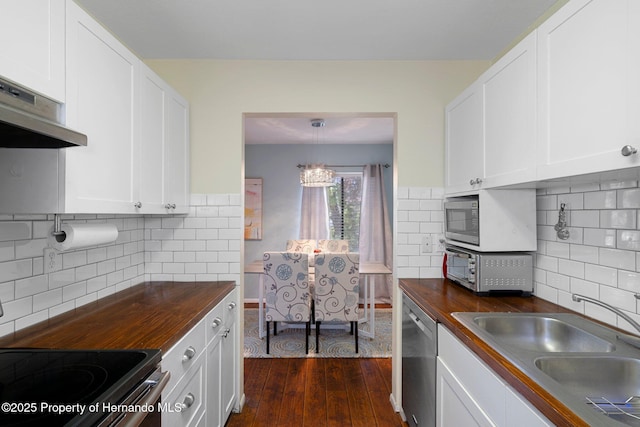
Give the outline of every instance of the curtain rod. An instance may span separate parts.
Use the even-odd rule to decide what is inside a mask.
[[[323,165],[326,167],[332,168],[351,167],[363,167],[367,165]],[[306,166],[307,165],[299,164],[298,163],[297,168],[305,168]],[[391,166],[387,163],[383,165],[385,168],[389,168]]]

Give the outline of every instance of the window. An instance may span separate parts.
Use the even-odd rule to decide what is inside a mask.
[[[362,172],[355,172],[353,173],[338,173],[336,177],[336,185],[328,188],[330,239],[345,240],[349,241],[349,250],[353,252],[359,252],[359,235],[360,215],[362,191]]]

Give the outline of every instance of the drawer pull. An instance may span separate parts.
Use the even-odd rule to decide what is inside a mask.
[[[212,328],[215,329],[221,325],[222,321],[219,317],[216,317],[212,322]]]
[[[185,351],[182,358],[182,362],[184,363],[190,361],[195,356],[196,352],[195,348],[193,346],[189,346]]]
[[[231,310],[232,310],[236,307],[236,303],[234,302],[230,302],[228,305],[228,309]]]
[[[181,411],[183,411],[191,407],[195,402],[195,397],[192,393],[188,393],[184,398],[182,403],[180,405]]]

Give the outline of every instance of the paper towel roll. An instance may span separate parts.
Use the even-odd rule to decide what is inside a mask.
[[[68,224],[66,223],[61,225],[61,231],[65,233],[63,236],[54,236],[51,231],[49,238],[49,245],[53,248],[59,251],[66,251],[114,242],[118,236],[118,230],[116,226],[112,224],[103,223],[93,224]]]

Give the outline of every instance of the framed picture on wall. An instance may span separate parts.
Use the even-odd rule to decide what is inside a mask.
[[[262,178],[245,178],[245,212],[244,235],[245,240],[262,240]]]

